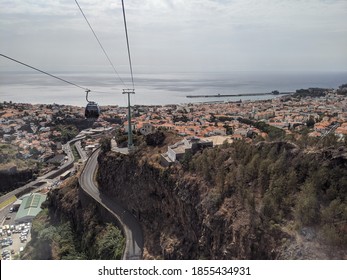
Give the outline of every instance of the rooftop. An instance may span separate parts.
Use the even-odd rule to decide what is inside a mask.
[[[19,222],[24,218],[32,218],[36,216],[42,209],[41,210],[41,205],[46,199],[46,195],[39,194],[37,193],[33,193],[28,196],[24,197],[20,207],[19,208],[15,218],[15,222]]]

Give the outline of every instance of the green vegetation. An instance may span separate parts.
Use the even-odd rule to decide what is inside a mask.
[[[344,139],[344,141],[340,141],[336,135],[332,134],[330,134],[322,138],[323,137],[312,137],[308,136],[309,130],[306,128],[301,131],[301,137],[297,140],[293,139],[292,141],[299,145],[300,147],[305,148],[310,147],[314,149],[331,148],[336,148],[345,147],[347,143],[347,138]]]
[[[4,144],[0,145],[0,165],[3,165],[9,163],[14,160],[15,160],[16,148],[15,146],[8,144]]]
[[[123,132],[119,130],[116,130],[115,137],[116,138],[114,138],[117,143],[117,146],[121,148],[127,147],[128,143],[128,134]],[[144,138],[142,134],[138,133],[135,133],[133,130],[133,143],[136,147],[137,146],[143,145],[144,141]]]
[[[285,131],[279,128],[269,125],[264,122],[260,121],[261,122],[257,122],[247,119],[239,118],[238,120],[242,123],[244,123],[250,125],[251,125],[268,134],[268,137],[270,141],[284,139],[285,135]]]
[[[116,129],[115,132],[115,136],[114,138],[117,143],[117,146],[120,147],[126,147],[127,145],[127,135],[123,133],[120,129]]]
[[[51,138],[53,141],[65,143],[71,140],[78,135],[79,131],[75,125],[57,125],[54,129],[55,131],[60,132],[61,135],[59,136],[52,136]]]
[[[343,95],[347,95],[347,84],[343,84],[340,86],[339,87],[337,91],[338,94]]]
[[[315,227],[322,241],[331,245],[337,245],[347,248],[347,236],[345,232],[347,217],[347,159],[335,155],[333,151],[328,150],[324,153],[306,154],[293,145],[285,142],[269,143],[263,142],[253,145],[239,141],[232,144],[223,144],[220,148],[208,149],[193,156],[188,164],[190,172],[195,173],[204,178],[211,188],[210,195],[205,198],[204,205],[216,211],[225,198],[235,195],[239,197],[243,204],[251,208],[255,207],[255,200],[261,205],[261,213],[264,228],[276,224],[284,224],[292,220],[300,228],[306,226]]]
[[[9,144],[1,144],[0,147],[0,194],[2,195],[18,187],[23,185],[27,182],[35,177],[38,170],[37,161],[30,159],[22,159],[18,149],[16,146]]]
[[[310,88],[308,89],[302,89],[296,90],[296,91],[293,95],[293,97],[297,98],[314,97],[321,97],[326,95],[326,93],[327,89],[319,88]]]
[[[226,129],[226,134],[228,135],[232,135],[233,133],[233,128],[227,125],[222,126]]]
[[[104,153],[111,151],[111,138],[109,137],[104,137],[100,140],[101,152]]]
[[[122,125],[123,123],[123,119],[122,117],[118,115],[113,115],[115,116],[105,117],[104,116],[104,120],[112,124],[117,124]]]
[[[209,115],[211,115],[210,118],[210,122],[218,122],[216,121],[223,122],[230,121],[234,120],[234,117],[225,115],[216,116],[212,113]]]
[[[18,170],[19,169],[34,168],[35,164],[33,160],[24,160],[19,158],[18,155],[18,151],[19,153],[18,147],[15,146],[11,144],[1,144],[0,147],[0,169],[5,169],[11,166],[16,166]]]
[[[102,259],[106,260],[121,259],[125,244],[125,240],[121,232],[117,227],[110,223],[104,224],[99,217],[95,208],[91,205],[86,209],[81,209],[79,205],[78,194],[78,181],[76,177],[67,181],[65,186],[50,193],[48,200],[41,205],[43,209],[33,221],[32,226],[32,238],[21,257],[21,259],[30,259],[39,260],[52,259],[59,260],[90,259]]]
[[[311,115],[309,119],[309,120],[306,121],[306,126],[309,128],[313,128],[314,127],[315,121],[313,117]]]
[[[74,157],[74,161],[77,162],[80,158],[80,156],[78,152],[76,147],[74,146],[76,145],[71,145],[71,149]]]
[[[107,224],[106,228],[104,230],[100,235],[100,236],[96,241],[97,246],[98,250],[97,252],[99,256],[100,259],[108,260],[115,259],[122,259],[123,249],[125,245],[125,240],[120,231],[120,230],[111,224]]]
[[[84,259],[86,258],[83,252],[79,252],[76,246],[77,243],[71,225],[69,221],[61,223],[54,223],[50,217],[48,208],[45,208],[32,223],[32,239],[21,258],[24,259]]]
[[[145,141],[148,146],[157,146],[161,145],[164,141],[166,137],[164,133],[161,131],[156,131],[155,133],[149,134],[145,136]]]
[[[173,117],[173,121],[174,123],[179,122],[188,122],[189,120],[189,118],[184,114],[180,115],[177,115],[179,116],[175,115]]]

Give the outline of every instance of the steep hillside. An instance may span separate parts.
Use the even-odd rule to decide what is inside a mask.
[[[32,239],[25,250],[22,259],[37,259],[41,260],[50,259],[121,259],[124,248],[125,241],[120,230],[110,221],[105,220],[98,207],[92,200],[83,202],[83,195],[79,192],[78,181],[76,177],[70,179],[60,188],[55,190],[49,194],[47,202],[45,203],[43,211],[34,219],[32,229]]]
[[[5,194],[23,185],[29,181],[36,178],[38,172],[38,168],[35,162],[31,160],[26,160],[22,159],[19,155],[18,149],[15,145],[7,144],[0,144],[0,194]]]
[[[191,157],[186,157],[183,163],[169,168],[162,168],[148,152],[137,151],[134,155],[127,156],[110,152],[100,155],[98,179],[101,190],[120,201],[137,216],[144,229],[145,245],[145,258],[184,259],[347,259],[347,200],[347,171],[346,148],[308,152],[303,150],[292,144],[283,142],[250,144],[238,142],[231,145],[208,149]]]
[[[13,170],[0,170],[0,194],[5,194],[23,185],[29,181],[35,178],[35,172],[37,172],[37,170],[29,169],[20,170],[16,170],[12,171]]]

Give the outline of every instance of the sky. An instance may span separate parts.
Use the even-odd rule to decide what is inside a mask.
[[[159,71],[200,71],[204,72],[213,71],[347,71],[347,0],[174,0],[124,0],[127,18],[130,46],[134,72]],[[106,58],[79,10],[74,0],[0,0],[0,53],[47,71],[79,71],[112,70]],[[122,73],[129,69],[121,5],[121,0],[78,0],[80,5],[117,70]],[[15,70],[23,70],[23,67],[0,57],[0,71]]]

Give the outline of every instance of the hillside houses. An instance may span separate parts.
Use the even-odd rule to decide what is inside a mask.
[[[285,98],[279,97],[269,100],[246,101],[235,103],[216,103],[188,104],[180,106],[175,105],[161,106],[156,106],[151,111],[149,106],[137,107],[137,113],[140,116],[133,116],[134,129],[140,129],[141,134],[147,134],[152,132],[156,129],[160,129],[172,131],[183,137],[202,137],[234,135],[231,138],[245,140],[255,135],[259,135],[266,138],[266,133],[258,130],[250,125],[238,122],[238,118],[252,119],[256,121],[261,121],[278,128],[284,129],[288,135],[291,129],[298,131],[306,126],[306,123],[312,119],[315,123],[314,128],[315,133],[309,134],[313,137],[318,137],[329,129],[331,123],[343,124],[347,118],[346,108],[347,104],[346,98],[329,93],[327,96],[315,98],[309,97],[302,99],[298,99],[287,97]],[[344,129],[338,129],[337,132],[340,136],[343,135]],[[123,130],[127,131],[127,126],[125,125]]]
[[[306,128],[309,122],[309,137],[321,137],[328,133],[333,133],[341,140],[346,139],[347,107],[347,97],[331,93],[321,97],[293,98],[289,96],[285,98],[279,97],[268,100],[248,100],[240,102],[192,103],[181,105],[169,105],[143,106],[137,105],[133,107],[132,129],[144,135],[150,134],[158,130],[170,131],[179,136],[192,139],[196,138],[203,139],[209,137],[230,137],[227,139],[250,141],[258,135],[266,139],[268,134],[252,126],[255,122],[261,122],[285,130],[287,134],[294,133]],[[83,119],[83,108],[79,107],[59,105],[55,104],[49,105],[15,104],[3,102],[0,108],[0,143],[15,145],[18,150],[17,155],[21,158],[31,158],[35,152],[37,160],[44,161],[61,152],[61,149],[52,140],[61,137],[61,132],[54,129],[54,125],[59,124],[59,120],[65,121],[67,117],[73,120]],[[102,114],[94,125],[101,128],[110,127],[119,129],[126,133],[128,129],[127,116],[127,108],[109,105],[102,107]],[[252,120],[248,123],[240,121],[241,119]],[[177,152],[177,157],[181,156]],[[176,160],[173,155],[172,159]]]

